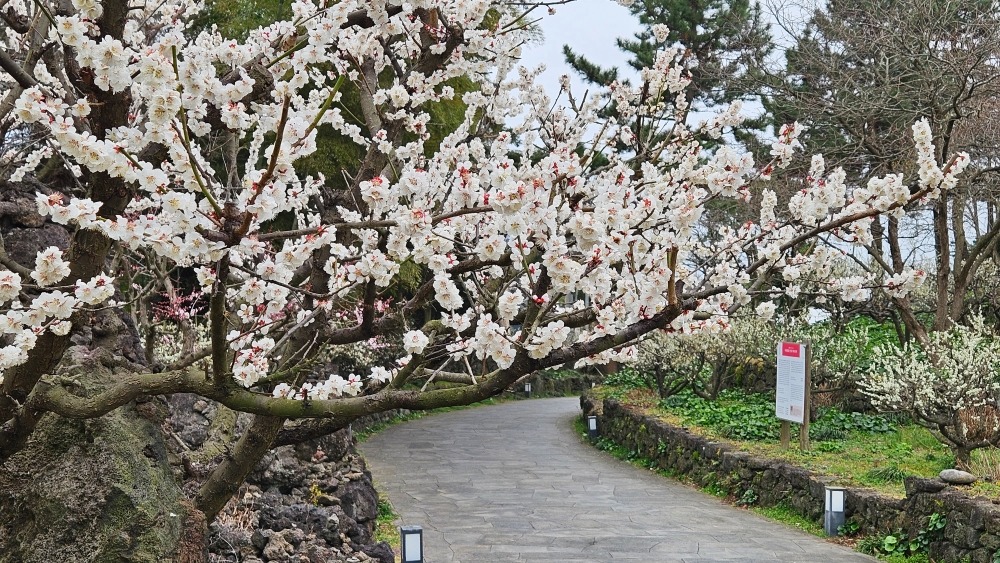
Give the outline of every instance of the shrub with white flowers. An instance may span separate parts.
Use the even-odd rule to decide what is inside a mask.
[[[752,186],[788,164],[803,127],[782,127],[767,163],[726,145],[706,151],[701,139],[719,137],[740,119],[732,110],[696,129],[688,126],[682,46],[663,48],[637,83],[614,82],[601,96],[561,91],[554,101],[537,82],[538,71],[517,67],[531,3],[478,0],[387,2],[294,0],[291,19],[254,30],[244,42],[186,28],[202,3],[181,0],[128,4],[121,0],[89,0],[47,9],[45,0],[10,0],[4,9],[27,22],[25,31],[9,30],[0,58],[6,103],[0,106],[14,145],[2,156],[22,176],[45,159],[66,172],[36,200],[39,213],[73,230],[68,249],[44,249],[32,265],[2,259],[0,321],[6,336],[0,352],[0,461],[18,451],[44,413],[76,418],[98,417],[137,398],[185,391],[256,416],[251,428],[207,478],[195,503],[212,518],[267,448],[340,429],[360,416],[395,408],[421,409],[469,403],[493,396],[532,371],[569,363],[601,363],[634,357],[635,339],[660,328],[689,334],[719,326],[775,273],[787,268],[848,299],[863,299],[878,279],[833,277],[842,246],[802,254],[802,244],[831,234],[846,244],[870,242],[872,218],[932,199],[955,183],[968,158],[959,154],[942,165],[934,160],[926,121],[913,126],[920,167],[919,188],[912,192],[898,175],[851,187],[840,169],[826,174],[819,158],[802,192],[784,209],[765,191],[759,220],[723,228],[709,241],[698,237],[705,206],[721,198],[749,206]],[[137,370],[88,398],[46,376],[56,368],[76,326],[109,295],[106,269],[113,250],[130,263],[148,264],[151,257],[173,268],[194,268],[207,304],[209,345],[158,372]],[[328,348],[367,342],[376,337],[395,338],[406,352],[394,366],[348,377],[309,370]],[[351,140],[364,155],[337,186],[299,166],[316,148],[320,130]],[[443,100],[461,101],[465,119],[429,146],[429,106]],[[420,287],[389,307],[378,307],[394,290],[404,263],[421,271]],[[360,112],[347,111],[343,95],[349,87],[359,99]],[[458,94],[451,80],[471,78],[472,90]],[[917,276],[905,271],[894,283],[904,291]],[[419,385],[432,378],[454,384],[447,389]],[[615,103],[614,118],[601,110]]]
[[[860,387],[878,410],[907,412],[917,422],[931,430],[939,440],[950,447],[960,465],[967,466],[972,450],[1000,444],[1000,379],[1000,340],[991,328],[985,325],[982,317],[976,317],[968,325],[958,324],[948,331],[932,333],[926,348],[886,346],[877,348],[875,363],[862,378]]]
[[[658,331],[647,336],[640,342],[635,366],[646,379],[649,387],[655,389],[662,399],[687,389],[706,399],[715,399],[721,391],[736,386],[752,388],[763,383],[765,374],[774,368],[775,345],[787,332],[774,323],[756,318],[741,318],[728,325],[720,325],[714,330],[705,330],[692,334]]]

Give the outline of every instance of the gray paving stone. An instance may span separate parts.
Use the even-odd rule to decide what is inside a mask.
[[[376,481],[386,490],[403,523],[424,526],[427,563],[588,562],[643,561],[649,563],[706,562],[780,563],[873,562],[872,558],[724,504],[713,497],[619,461],[581,442],[571,429],[571,419],[580,413],[577,398],[522,401],[434,415],[394,426],[370,438],[362,447]]]

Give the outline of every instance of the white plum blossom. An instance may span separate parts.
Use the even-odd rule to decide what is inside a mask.
[[[42,287],[54,285],[70,274],[70,264],[63,259],[62,251],[56,247],[50,247],[37,253],[34,272],[32,270],[31,277]]]
[[[928,274],[923,270],[917,269],[908,269],[900,273],[892,276],[885,280],[885,286],[888,293],[892,296],[898,298],[905,298],[917,287],[923,283]]]
[[[111,298],[115,293],[114,279],[106,275],[101,274],[87,282],[79,280],[76,283],[75,296],[79,301],[88,305],[97,305]]]
[[[570,329],[561,321],[557,321],[538,329],[530,340],[525,344],[525,348],[528,352],[529,357],[537,359],[543,358],[549,355],[552,351],[561,347],[568,337],[570,333]]]
[[[289,398],[293,392],[293,388],[287,383],[283,382],[275,386],[272,392],[272,396],[276,398]]]
[[[21,291],[21,281],[18,275],[8,270],[4,270],[0,272],[0,302],[5,303],[13,299],[17,298]]]
[[[665,42],[669,35],[670,31],[668,27],[664,24],[654,24],[651,29],[655,38],[657,42]]]
[[[513,320],[525,299],[521,293],[514,291],[508,291],[501,295],[497,303],[497,311],[499,318],[506,322]]]
[[[381,366],[374,366],[371,370],[370,379],[377,384],[385,383],[391,380],[394,374],[389,370]]]
[[[777,140],[772,143],[771,155],[775,158],[778,166],[784,168],[790,163],[796,148],[801,148],[801,144],[798,138],[805,131],[806,127],[798,123],[783,125],[779,132]]]
[[[77,300],[73,297],[61,292],[47,292],[41,294],[32,301],[32,309],[46,316],[52,317],[56,319],[65,319],[71,316],[74,308],[77,304]]]
[[[754,283],[773,274],[792,297],[819,292],[861,302],[878,286],[902,298],[926,277],[910,269],[887,279],[842,273],[843,254],[819,246],[802,255],[803,242],[829,233],[847,245],[871,244],[873,216],[904,213],[909,203],[932,200],[954,186],[969,157],[937,163],[928,122],[913,125],[921,188],[913,195],[899,174],[850,184],[843,170],[829,171],[819,155],[783,210],[774,191],[756,187],[789,163],[801,145],[802,124],[782,126],[765,163],[724,142],[726,129],[743,120],[739,102],[697,127],[687,125],[690,60],[663,24],[651,28],[658,47],[635,84],[616,81],[595,96],[550,98],[538,80],[542,70],[519,67],[520,48],[528,37],[520,7],[488,0],[388,5],[357,0],[291,2],[291,21],[275,21],[235,41],[213,28],[194,34],[186,27],[201,4],[176,0],[131,6],[124,33],[111,35],[100,28],[101,1],[71,0],[72,8],[52,15],[51,39],[104,97],[128,100],[111,124],[92,96],[68,90],[47,62],[35,66],[31,84],[4,83],[14,99],[11,117],[42,140],[9,158],[14,179],[29,175],[45,161],[62,162],[80,184],[99,178],[127,188],[115,206],[101,190],[53,189],[35,196],[38,213],[63,226],[100,232],[122,252],[121,271],[157,264],[165,271],[193,270],[216,340],[224,335],[222,378],[266,397],[323,400],[355,396],[393,380],[455,370],[473,379],[499,371],[544,368],[556,352],[570,349],[582,363],[635,359],[635,349],[612,338],[635,326],[637,335],[665,327],[685,334],[723,330],[730,316],[765,291]],[[18,347],[0,354],[0,371],[23,362],[39,333],[64,334],[75,311],[104,305],[119,290],[140,298],[141,284],[71,265],[59,248],[41,250],[32,265],[0,271],[0,328]],[[303,350],[322,355],[328,342],[366,343],[410,325],[422,310],[427,325],[403,333],[400,371],[366,364],[362,375],[313,374],[293,386],[282,364]],[[329,179],[310,172],[321,134],[333,133],[365,154],[357,170]],[[748,207],[760,192],[759,220],[722,227],[705,238],[705,208],[722,200]],[[435,104],[461,102],[463,116],[444,133],[428,131]],[[341,87],[347,82],[365,97],[360,118],[347,112]],[[386,303],[409,276],[420,283],[405,302]],[[758,316],[773,318],[775,303],[756,305]],[[645,135],[653,142],[642,156],[633,149]],[[238,146],[219,149],[221,132]],[[357,25],[356,13],[366,13],[372,25]],[[442,356],[424,353],[433,339]],[[723,140],[707,148],[705,137]],[[306,331],[317,341],[300,342]]]
[[[776,312],[776,304],[770,301],[766,301],[758,305],[755,310],[757,317],[763,320],[771,320]]]
[[[870,398],[876,408],[888,411],[903,411],[909,413],[916,422],[933,430],[954,452],[960,465],[968,464],[970,450],[996,444],[1000,439],[1000,429],[994,417],[963,416],[963,411],[996,406],[1000,395],[1000,339],[985,323],[983,317],[975,316],[968,325],[958,324],[949,330],[932,333],[924,349],[914,346],[902,348],[892,345],[878,347],[874,356],[876,362],[859,380],[861,391]],[[977,423],[985,426],[975,431],[967,425]]]
[[[435,295],[437,301],[445,310],[454,311],[462,307],[463,301],[456,285],[446,273],[439,273],[435,275],[434,283]]]
[[[422,331],[414,330],[406,333],[403,337],[403,348],[410,354],[421,354],[429,342],[429,338]]]

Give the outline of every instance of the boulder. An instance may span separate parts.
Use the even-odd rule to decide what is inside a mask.
[[[967,472],[955,469],[945,469],[940,472],[939,477],[944,482],[955,485],[969,485],[974,483],[978,480],[975,476]]]

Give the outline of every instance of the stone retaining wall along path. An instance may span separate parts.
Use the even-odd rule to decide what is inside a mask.
[[[549,562],[565,561],[603,563],[621,560],[660,563],[684,561],[745,562],[852,562],[875,561],[848,549],[723,504],[715,498],[614,459],[582,442],[571,426],[580,409],[577,397],[521,401],[437,414],[391,427],[365,441],[361,448],[376,481],[391,500],[405,524],[423,525],[428,563]]]
[[[815,474],[782,461],[751,455],[632,410],[613,399],[605,399],[602,404],[586,395],[580,399],[584,413],[600,413],[599,420],[602,435],[699,485],[721,488],[737,499],[752,489],[758,505],[767,506],[786,504],[805,517],[821,523],[824,507],[824,486],[833,478]],[[907,478],[905,482],[907,497],[896,499],[862,488],[848,488],[845,505],[847,518],[859,523],[861,534],[883,536],[901,531],[914,538],[926,525],[930,515],[937,513],[948,521],[940,536],[930,543],[930,557],[942,563],[968,561],[972,563],[993,563],[1000,559],[1000,508],[987,499],[972,498],[936,479]]]

